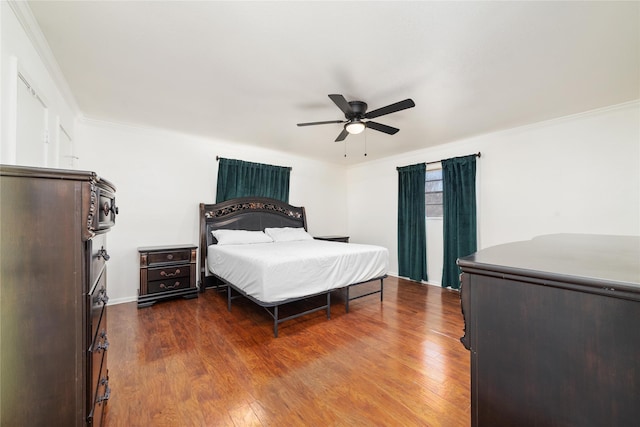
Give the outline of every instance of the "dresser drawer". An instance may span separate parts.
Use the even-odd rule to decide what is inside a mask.
[[[161,264],[181,262],[190,262],[191,251],[187,249],[188,250],[178,250],[158,252],[150,252],[147,256],[147,261],[149,267],[156,264]]]
[[[102,418],[103,407],[110,394],[110,390],[108,386],[107,365],[107,357],[109,345],[108,337],[106,328],[107,322],[105,311],[98,328],[98,332],[89,351],[88,356],[90,367],[90,378],[88,384],[89,389],[91,392],[91,404],[89,415],[89,420],[93,420],[92,425],[94,426],[98,425]]]
[[[96,282],[104,267],[106,260],[110,258],[106,249],[106,234],[98,234],[88,241],[87,245],[90,245],[90,252],[91,256],[89,266],[90,273],[89,276],[90,278],[88,291],[91,292],[95,286]]]
[[[109,299],[106,292],[106,269],[105,269],[99,279],[93,291],[89,296],[91,309],[89,318],[91,335],[90,336],[90,349],[93,348],[98,333],[98,329],[101,328],[106,330],[106,304]]]
[[[189,288],[190,286],[190,277],[184,277],[182,278],[170,278],[165,280],[151,281],[148,282],[148,288],[147,292],[150,294],[170,291]]]
[[[107,334],[105,330],[102,330],[99,334],[90,354],[91,360],[91,381],[90,385],[92,392],[92,402],[95,402],[98,395],[98,390],[100,386],[100,382],[102,373],[106,368],[106,361],[109,344]]]
[[[95,328],[96,332],[93,338],[92,343],[88,351],[93,354],[94,361],[95,359],[95,355],[105,353],[109,346],[107,335],[107,322],[106,315],[107,311],[103,310],[99,321]]]
[[[106,352],[98,354],[94,354],[94,367],[97,366],[97,369],[94,368],[94,375],[95,383],[91,384],[92,390],[92,405],[89,412],[88,420],[90,426],[95,427],[101,426],[103,424],[104,416],[104,409],[110,397],[111,389],[109,386],[109,381],[107,365],[107,356]]]
[[[171,266],[152,268],[148,268],[148,281],[158,281],[156,280],[165,281],[169,281],[172,279],[184,277],[188,277],[190,273],[190,264],[184,264],[179,266]]]
[[[103,230],[108,229],[114,226],[116,217],[118,210],[115,199],[115,194],[103,187],[98,187],[97,191],[98,207],[98,213],[97,218],[98,222],[98,226],[96,230]]]

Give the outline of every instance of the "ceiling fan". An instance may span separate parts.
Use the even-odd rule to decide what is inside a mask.
[[[342,141],[350,134],[357,134],[362,132],[365,128],[369,128],[392,135],[398,132],[399,129],[372,121],[364,121],[364,119],[371,119],[406,109],[414,107],[416,103],[411,99],[407,99],[367,112],[367,103],[360,101],[353,101],[347,102],[343,95],[337,94],[329,94],[329,98],[341,109],[345,116],[346,120],[322,121],[318,122],[298,123],[297,126],[309,126],[314,125],[344,123],[344,128],[335,141]]]

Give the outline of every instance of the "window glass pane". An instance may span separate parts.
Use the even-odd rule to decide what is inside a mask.
[[[425,182],[425,190],[427,193],[434,192],[442,192],[443,190],[443,183],[442,179],[437,181],[429,181]]]
[[[441,192],[437,193],[427,193],[425,196],[426,204],[429,205],[442,205],[443,201],[443,194],[444,193]]]
[[[443,214],[443,192],[442,169],[436,169],[432,170],[425,171],[425,203],[426,217],[431,218],[442,218]]]
[[[426,208],[426,216],[430,218],[442,217],[443,215],[443,205],[427,205]]]
[[[430,170],[426,171],[426,181],[441,180],[442,180],[442,169],[437,169],[439,170]]]

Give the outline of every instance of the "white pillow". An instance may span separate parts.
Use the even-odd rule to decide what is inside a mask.
[[[237,230],[232,230],[220,229],[218,230],[213,230],[212,234],[216,239],[218,245],[251,244],[258,243],[269,243],[273,242],[273,239],[261,231]]]
[[[272,238],[274,242],[300,241],[303,240],[313,240],[313,237],[302,228],[297,228],[286,227],[282,228],[266,228],[265,232],[268,236]]]

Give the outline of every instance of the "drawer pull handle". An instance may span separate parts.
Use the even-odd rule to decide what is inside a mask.
[[[158,286],[163,289],[172,289],[180,286],[180,282],[178,281],[176,281],[174,285],[170,285],[168,286],[163,283],[162,283]]]
[[[167,257],[168,260],[173,260],[174,256],[173,254],[168,254]]]
[[[104,339],[105,338],[103,342],[99,342],[96,346],[94,350],[99,352],[100,351],[102,350],[107,351],[109,346],[109,343],[105,335]]]
[[[106,291],[102,292],[102,290],[101,290],[99,298],[99,302],[100,302],[106,305],[108,303],[109,299],[110,298],[106,295]]]
[[[106,294],[106,290],[104,287],[99,290],[97,295],[93,298],[93,305],[97,305],[101,303],[106,305],[109,300],[109,298]]]
[[[176,269],[174,273],[166,273],[164,270],[160,272],[160,274],[161,276],[170,277],[174,276],[180,273],[182,271],[179,269],[180,268]]]
[[[110,202],[105,202],[102,207],[102,212],[103,210],[104,215],[109,215],[110,211],[111,212],[115,215],[117,215],[119,212],[119,208],[114,205],[113,203],[111,204],[108,203]]]
[[[110,255],[108,255],[107,250],[102,247],[101,248],[97,253],[97,257],[101,257],[106,261],[108,261],[110,259]]]
[[[110,387],[108,385],[108,380],[104,377],[100,380],[100,384],[105,386],[105,394],[96,398],[96,403],[100,403],[104,401],[109,400],[111,391]]]

